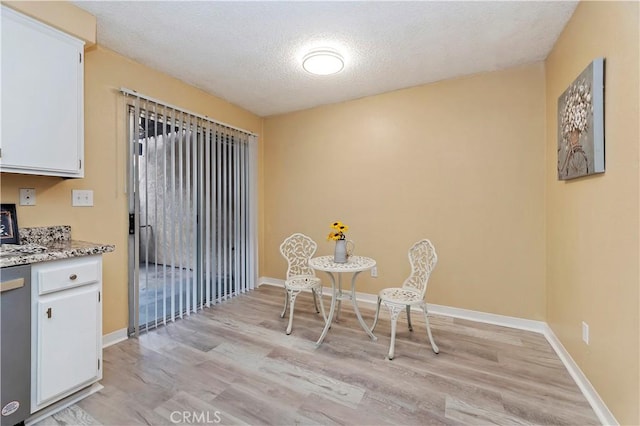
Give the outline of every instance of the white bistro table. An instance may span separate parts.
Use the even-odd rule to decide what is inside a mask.
[[[319,346],[323,341],[332,323],[335,311],[336,301],[339,301],[346,297],[351,299],[353,304],[356,315],[362,327],[372,340],[376,341],[377,339],[363,320],[357,305],[355,291],[355,282],[357,275],[361,272],[371,269],[376,266],[376,261],[370,258],[361,256],[351,256],[346,263],[335,263],[333,255],[316,257],[309,260],[308,265],[315,270],[326,272],[331,277],[332,294],[331,306],[327,321],[320,337],[316,344]],[[342,273],[353,273],[351,281],[351,293],[343,296],[342,287]],[[336,286],[336,273],[339,277]]]

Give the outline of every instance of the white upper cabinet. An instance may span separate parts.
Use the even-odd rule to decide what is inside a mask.
[[[1,111],[0,171],[8,172],[69,177],[84,177],[84,114],[83,97],[84,42],[2,5],[1,15]]]

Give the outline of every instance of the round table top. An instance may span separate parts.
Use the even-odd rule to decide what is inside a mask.
[[[361,256],[351,256],[346,263],[338,263],[334,262],[334,255],[328,255],[313,258],[309,260],[309,266],[316,270],[330,272],[356,272],[368,270],[376,266],[376,261],[372,258]]]

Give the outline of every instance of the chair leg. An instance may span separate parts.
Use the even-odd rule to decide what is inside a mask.
[[[336,321],[338,321],[340,316],[341,308],[341,300],[340,298],[337,302],[337,310],[335,316],[336,314]]]
[[[320,313],[319,308],[318,310],[318,305],[315,291],[312,290],[313,299],[314,305],[316,312],[316,313]]]
[[[407,316],[408,326],[409,331],[413,331],[413,327],[412,326],[410,313],[411,309],[411,307],[410,305],[406,305],[406,312]]]
[[[423,310],[428,337],[430,341],[432,348],[433,352],[437,354],[439,353],[439,349],[434,340],[431,332],[429,320],[428,321],[427,309],[426,304],[422,306]]]
[[[371,329],[372,334],[377,324],[379,317],[379,316],[381,301],[380,297],[378,297],[377,300],[377,304],[376,311],[374,319],[374,322],[371,328]]]
[[[389,352],[388,357],[389,361],[394,359],[395,346],[395,342],[397,325],[397,316],[392,315],[391,322],[391,336]]]
[[[290,291],[290,314],[288,325],[286,331],[287,335],[291,334],[292,330],[293,319],[294,313],[294,307],[296,298],[299,292]]]
[[[284,318],[288,305],[289,299],[289,292],[286,288],[285,290],[285,301],[284,308],[280,316],[282,318]]]
[[[385,306],[389,309],[391,320],[391,335],[389,352],[388,357],[389,360],[393,360],[395,355],[395,345],[397,325],[397,321],[399,316],[403,309],[401,305],[385,302]]]

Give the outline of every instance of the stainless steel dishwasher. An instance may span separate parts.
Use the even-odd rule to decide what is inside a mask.
[[[1,426],[12,426],[25,421],[30,415],[31,350],[31,265],[26,265],[0,268],[0,376]]]

